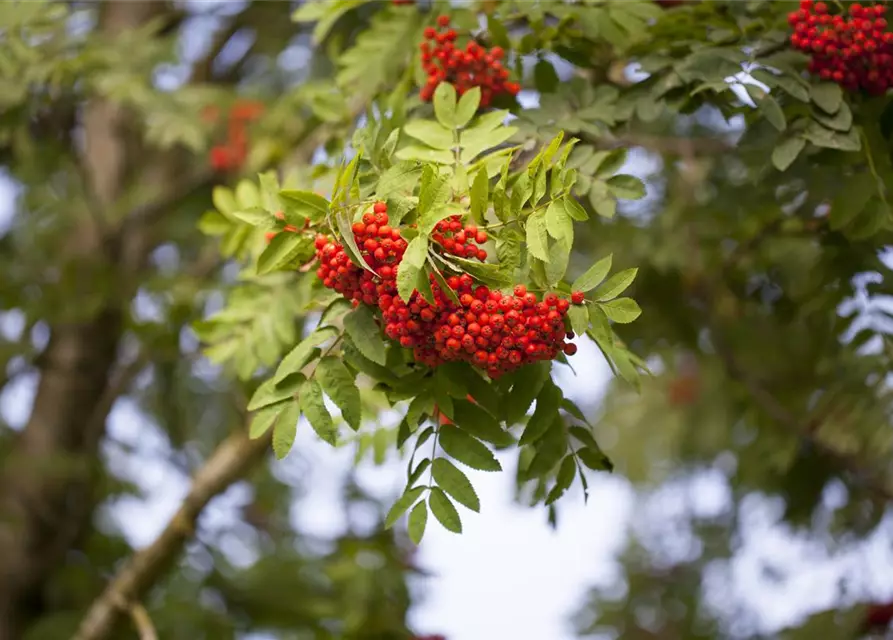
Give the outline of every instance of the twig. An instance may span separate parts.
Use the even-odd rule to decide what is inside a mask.
[[[260,462],[269,450],[271,439],[270,434],[256,440],[250,440],[244,427],[223,441],[195,476],[189,491],[178,510],[158,537],[152,544],[134,554],[118,572],[84,617],[73,640],[102,640],[110,636],[122,613],[120,602],[135,602],[141,599],[156,581],[179,556],[186,541],[192,536],[198,517],[209,502],[239,479],[256,464]]]
[[[148,612],[144,606],[138,603],[129,604],[124,601],[120,601],[116,604],[122,609],[127,611],[132,619],[140,640],[158,640],[158,636]]]

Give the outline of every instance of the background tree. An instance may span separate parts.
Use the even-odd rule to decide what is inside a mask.
[[[569,319],[593,338],[621,377],[600,407],[569,405],[532,363],[491,387],[473,378],[474,403],[461,383],[424,386],[429,374],[394,344],[358,396],[366,419],[392,406],[409,413],[399,429],[366,424],[348,441],[366,452],[405,444],[419,422],[451,458],[486,466],[487,454],[437,440],[446,421],[500,448],[521,441],[518,487],[560,519],[556,498],[591,469],[610,469],[599,441],[623,475],[659,499],[715,471],[731,495],[720,511],[684,513],[679,524],[694,552],[665,554],[644,525],[629,552],[625,597],[599,592],[579,628],[626,637],[753,637],[765,632],[744,609],[729,610],[710,597],[714,568],[735,559],[755,495],[784,504],[784,526],[834,551],[881,534],[891,492],[884,298],[890,179],[889,41],[882,15],[852,3],[798,5],[779,2],[483,2],[468,6],[342,0],[293,6],[269,1],[194,7],[160,2],[20,3],[0,8],[4,36],[2,159],[21,189],[12,223],[2,239],[4,309],[14,310],[21,326],[5,335],[6,378],[39,376],[33,408],[24,426],[4,425],[0,509],[0,637],[113,637],[127,611],[138,627],[149,617],[162,638],[271,629],[301,637],[406,637],[405,542],[381,531],[346,536],[327,555],[304,549],[286,514],[295,487],[263,462],[272,440],[280,457],[289,452],[297,415],[288,394],[264,381],[284,382],[316,358],[288,356],[332,298],[316,280],[309,238],[342,208],[357,215],[329,229],[357,264],[352,228],[375,198],[425,231],[426,201],[480,218],[499,242],[486,245],[492,269],[461,263],[470,275],[493,286],[546,283],[563,295],[599,275],[639,268],[628,303],[599,288]],[[118,469],[106,428],[111,410],[128,399],[165,433],[171,461],[194,476],[183,507],[154,544],[134,555],[99,509],[134,487]],[[239,526],[258,543],[260,559],[246,570],[232,566],[214,536],[200,534],[179,559],[207,502],[248,473],[255,499]],[[495,60],[502,49],[507,74],[472,101],[474,46],[448,70],[417,47],[427,37],[431,48],[450,42],[441,14],[449,15],[461,48],[470,39]],[[445,527],[462,528],[446,504],[476,504],[463,479],[436,462],[429,509]],[[805,623],[798,633],[853,637],[884,617],[858,608]],[[421,491],[399,500],[388,525],[411,507],[409,535],[418,540],[428,519]],[[646,188],[620,171],[627,147],[643,151],[655,167]],[[300,386],[300,409],[326,438],[340,427],[324,407],[305,405],[309,386]],[[351,381],[324,389],[348,424],[354,421]],[[375,356],[352,334],[342,341],[349,374]],[[507,107],[518,119],[481,128],[492,106]],[[871,596],[857,580],[840,603],[842,608]],[[451,202],[439,202],[441,167],[449,167]],[[492,159],[450,157],[458,141]],[[405,278],[395,284],[404,299],[420,283]],[[373,549],[386,569],[355,559]],[[200,360],[197,337],[204,341],[215,369]],[[457,105],[442,80],[451,80],[464,95]],[[337,305],[322,319],[341,331]],[[577,449],[565,455],[568,432]]]

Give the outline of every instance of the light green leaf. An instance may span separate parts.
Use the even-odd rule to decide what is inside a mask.
[[[572,227],[569,227],[569,237],[562,238],[551,243],[549,249],[549,262],[544,265],[544,271],[548,285],[553,286],[561,282],[565,274],[569,262],[573,239]]]
[[[271,228],[275,226],[276,219],[271,212],[259,207],[252,207],[250,208],[242,209],[235,211],[232,215],[239,220],[254,227]]]
[[[442,150],[448,150],[452,149],[455,141],[453,131],[443,126],[438,122],[427,120],[413,120],[404,125],[403,130],[406,134],[414,138],[435,149]]]
[[[602,309],[610,320],[619,323],[624,324],[632,322],[641,315],[641,310],[638,304],[632,298],[617,298],[617,299],[602,303],[600,305]]]
[[[324,402],[323,392],[322,388],[315,378],[310,378],[301,389],[300,396],[301,411],[305,416],[313,429],[322,440],[333,446],[337,445],[337,430],[334,425],[332,418]]]
[[[449,425],[445,425],[440,428],[439,441],[440,446],[449,456],[471,468],[484,471],[502,471],[501,465],[487,446],[472,436],[456,427]]]
[[[286,268],[295,267],[306,262],[312,258],[315,252],[313,239],[308,235],[284,231],[276,234],[258,258],[257,267],[257,275],[262,275]]]
[[[578,335],[584,335],[590,323],[590,317],[589,308],[585,305],[571,305],[568,310],[568,315],[573,331]]]
[[[519,130],[514,126],[503,126],[495,129],[484,129],[472,128],[464,130],[460,136],[460,143],[462,150],[460,154],[460,162],[466,164],[471,162],[479,155],[487,150],[498,146],[508,141]]]
[[[462,528],[461,520],[457,510],[448,497],[440,487],[433,487],[429,495],[429,504],[431,511],[444,528],[455,533],[462,533]]]
[[[340,359],[333,356],[326,356],[320,360],[316,368],[315,375],[322,389],[342,412],[342,416],[347,424],[355,431],[359,430],[362,419],[362,410],[360,393],[354,377]]]
[[[472,219],[479,223],[484,223],[486,213],[489,206],[489,179],[486,170],[482,168],[478,170],[473,181],[470,193],[470,209]]]
[[[545,263],[549,263],[548,240],[548,234],[545,219],[545,212],[539,211],[529,217],[526,224],[526,239],[528,251],[531,255]]]
[[[398,268],[396,281],[397,285],[398,295],[404,302],[409,303],[412,293],[417,289],[418,281],[421,272],[421,268],[413,264],[407,264],[401,263]]]
[[[410,195],[419,181],[422,171],[422,164],[412,160],[403,160],[393,165],[383,173],[376,187],[376,192],[379,197],[390,198],[396,194]]]
[[[450,197],[450,187],[447,179],[439,174],[430,166],[424,166],[422,173],[418,207],[420,217],[424,216],[433,209],[448,202]]]
[[[280,460],[284,459],[292,449],[295,439],[298,420],[300,416],[300,406],[298,402],[288,402],[277,418],[273,431],[272,444],[275,456]]]
[[[299,372],[307,365],[315,347],[337,336],[339,331],[332,327],[321,327],[313,332],[286,355],[280,364],[273,378],[277,385],[286,378],[291,375]]]
[[[302,383],[304,378],[303,374],[297,374],[293,376],[289,376],[278,385],[275,382],[274,378],[268,379],[258,387],[249,402],[247,408],[247,412],[255,411],[269,405],[281,402],[291,397],[295,394]]]
[[[433,98],[434,109],[437,119],[442,125],[448,129],[452,129],[456,127],[457,94],[454,86],[448,82],[441,82],[435,90]]]
[[[617,273],[610,278],[597,288],[594,294],[594,300],[600,302],[610,300],[614,298],[624,291],[634,280],[637,274],[638,268],[631,268]]]
[[[422,501],[417,504],[413,509],[410,515],[408,525],[408,534],[412,542],[417,545],[421,542],[426,528],[428,516],[427,506],[426,502]]]
[[[288,400],[284,400],[264,407],[257,412],[252,419],[249,430],[249,438],[254,439],[262,437],[270,428],[285,408]]]
[[[563,198],[564,207],[568,216],[574,220],[579,221],[585,221],[589,219],[588,214],[579,202],[572,195],[568,194]]]
[[[387,360],[386,345],[371,309],[363,304],[344,317],[344,329],[362,355],[377,365],[385,366]]]
[[[594,264],[585,272],[572,283],[571,288],[574,291],[588,292],[601,284],[609,272],[612,264],[613,254],[609,254],[608,256],[600,260]]]
[[[638,178],[630,175],[615,175],[606,181],[609,190],[618,198],[630,200],[637,200],[643,198],[646,194],[646,190],[644,182]]]
[[[452,203],[448,203],[435,206],[423,215],[419,223],[419,231],[426,235],[431,233],[439,222],[444,219],[456,215],[464,215],[464,211],[458,204]]]
[[[545,218],[548,234],[557,240],[563,239],[572,241],[573,237],[573,222],[568,213],[564,202],[560,200],[553,200],[546,210]]]
[[[455,119],[454,126],[457,128],[462,128],[466,126],[474,116],[479,106],[481,97],[481,88],[476,86],[469,90],[459,99],[455,114]]]
[[[438,458],[433,461],[432,471],[435,482],[448,494],[461,504],[476,512],[480,512],[480,500],[467,476],[451,462],[444,458]]]
[[[330,203],[323,197],[309,191],[293,190],[280,190],[279,196],[287,206],[291,206],[294,210],[310,219],[313,222],[319,222],[324,221],[329,212]]]
[[[392,528],[400,518],[418,499],[428,487],[414,487],[416,488],[407,489],[393,505],[386,516],[384,524],[386,529]]]
[[[396,152],[395,157],[400,160],[413,160],[433,163],[443,165],[453,165],[455,157],[451,151],[433,149],[419,145],[407,145]]]
[[[215,186],[212,192],[212,202],[217,210],[226,217],[231,218],[233,213],[239,208],[239,206],[232,190],[222,186]]]

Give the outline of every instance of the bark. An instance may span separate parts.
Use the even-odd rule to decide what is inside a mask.
[[[110,636],[115,627],[177,559],[185,543],[193,534],[197,519],[207,504],[263,459],[270,446],[271,435],[255,440],[249,440],[247,430],[243,428],[222,442],[197,473],[189,491],[179,509],[156,540],[149,546],[139,551],[121,568],[100,597],[94,602],[81,624],[74,640],[102,640]]]
[[[110,380],[115,367],[123,323],[122,302],[112,296],[99,309],[85,317],[51,325],[49,342],[37,361],[40,377],[31,414],[0,469],[0,640],[15,640],[43,609],[43,586],[54,570],[61,565],[65,554],[87,525],[93,509],[90,479],[99,463],[97,453],[109,406]],[[89,292],[95,273],[117,272],[117,260],[129,249],[144,245],[137,236],[107,236],[99,223],[121,194],[128,159],[123,109],[103,100],[87,105],[83,122],[85,141],[84,169],[93,205],[102,209],[84,217],[65,255],[82,274],[82,291]],[[165,4],[144,2],[110,2],[100,9],[100,29],[110,34],[141,26]]]

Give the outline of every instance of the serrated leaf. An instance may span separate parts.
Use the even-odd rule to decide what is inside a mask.
[[[519,422],[527,412],[549,377],[550,367],[548,363],[542,362],[528,365],[520,369],[515,373],[512,389],[505,398],[505,405],[503,409],[506,425],[511,426]]]
[[[414,470],[411,471],[408,476],[408,483],[413,484],[419,480],[422,475],[431,465],[431,460],[428,458],[423,458],[419,463]]]
[[[408,145],[396,151],[395,156],[398,160],[411,161],[411,160],[435,163],[442,165],[452,165],[454,162],[454,154],[450,151],[435,149],[418,145]]]
[[[426,272],[435,276],[436,283],[442,292],[455,304],[459,304],[459,299],[456,293],[448,284],[441,272],[437,269],[429,254],[428,261],[428,265],[426,269]]]
[[[337,445],[337,431],[327,407],[325,406],[322,388],[315,378],[310,378],[301,389],[300,396],[300,403],[301,411],[305,416],[313,429],[322,440],[333,446]]]
[[[518,129],[512,126],[502,126],[497,128],[489,130],[475,127],[463,130],[460,136],[460,145],[462,149],[460,153],[460,163],[468,164],[485,151],[498,146],[508,141],[517,133]]]
[[[419,215],[423,217],[431,211],[447,203],[450,197],[450,187],[447,179],[439,174],[430,166],[425,166],[422,171],[421,184],[419,194],[418,209]]]
[[[536,453],[526,472],[527,477],[533,478],[542,477],[551,471],[567,451],[567,440],[564,423],[560,416],[556,416],[544,435],[540,438],[535,447]]]
[[[480,511],[480,500],[467,476],[451,462],[444,458],[436,458],[433,463],[432,470],[434,479],[441,488],[458,502],[476,513]]]
[[[428,504],[435,517],[445,529],[454,533],[462,533],[462,528],[461,520],[458,512],[444,491],[440,487],[435,487],[430,491]]]
[[[618,198],[629,200],[638,200],[646,196],[646,190],[644,182],[635,176],[621,174],[613,176],[606,181],[609,190]]]
[[[806,146],[806,141],[801,137],[790,137],[783,140],[773,149],[771,157],[772,163],[778,170],[783,172],[789,168]]]
[[[838,84],[831,82],[821,82],[810,85],[810,97],[813,103],[829,114],[835,114],[838,110],[843,100],[843,93],[841,88]]]
[[[413,293],[417,288],[419,282],[419,278],[422,273],[422,268],[410,263],[405,264],[401,263],[398,267],[396,281],[398,294],[401,299],[408,304]]]
[[[356,347],[364,357],[376,364],[382,366],[386,365],[387,348],[372,311],[366,305],[361,305],[344,317],[344,329]]]
[[[569,431],[570,435],[577,439],[582,444],[587,448],[600,449],[600,448],[591,432],[589,430],[579,426],[570,426]]]
[[[422,171],[422,165],[418,162],[410,159],[398,162],[390,167],[383,173],[376,186],[376,193],[381,197],[389,199],[396,194],[410,195],[419,181]]]
[[[577,471],[577,466],[576,461],[573,455],[567,455],[562,461],[556,477],[556,484],[549,493],[544,504],[549,505],[555,502],[565,493],[572,483]]]
[[[583,464],[591,470],[612,472],[614,467],[610,459],[600,450],[586,448],[577,450],[577,456]]]
[[[549,235],[557,240],[573,240],[573,222],[567,211],[566,207],[563,201],[557,200],[553,200],[546,209],[545,217],[546,227]]]
[[[355,431],[359,430],[362,419],[362,410],[360,393],[354,377],[340,359],[333,356],[326,356],[320,360],[315,371],[315,376],[322,389],[341,411],[345,422]]]
[[[258,275],[264,275],[286,267],[304,263],[312,258],[315,252],[313,239],[306,235],[289,232],[280,232],[273,237],[258,259],[257,270]]]
[[[338,331],[332,327],[322,327],[317,329],[313,332],[286,355],[280,364],[273,378],[277,385],[290,375],[297,373],[307,365],[315,347],[338,335]]]
[[[465,401],[456,401],[454,407],[451,418],[456,425],[476,438],[489,442],[497,446],[507,446],[514,444],[515,440],[513,436],[502,428],[496,419],[480,407],[475,404]]]
[[[626,324],[632,322],[641,315],[641,309],[637,303],[632,298],[618,298],[607,302],[599,303],[602,309],[610,320],[622,324]]]
[[[483,167],[476,174],[471,187],[470,194],[470,206],[471,216],[478,224],[485,222],[485,215],[489,206],[489,179],[486,171]]]
[[[236,210],[232,215],[239,220],[254,227],[268,228],[272,228],[275,224],[276,219],[270,212],[265,209],[258,207],[251,207],[251,208]]]
[[[414,138],[435,149],[442,150],[451,150],[455,144],[454,135],[452,130],[444,127],[438,122],[427,120],[412,120],[404,125],[403,130],[406,134]]]
[[[426,489],[428,487],[416,487],[410,489],[408,488],[394,504],[389,511],[385,519],[384,525],[386,529],[392,528],[404,513],[406,513],[418,499]]]
[[[533,415],[528,422],[519,442],[520,446],[533,444],[544,435],[559,414],[559,410],[563,395],[560,389],[553,383],[548,381],[536,398],[536,408]]]
[[[298,402],[288,402],[278,416],[273,428],[272,445],[275,456],[280,460],[284,459],[292,449],[296,436],[297,425],[300,415],[300,406]]]
[[[319,222],[324,221],[330,210],[330,202],[323,197],[309,191],[295,190],[280,190],[278,196],[285,201],[284,204],[290,205],[294,210],[310,219],[313,222]]]
[[[456,118],[457,96],[455,88],[450,82],[441,82],[434,91],[433,102],[436,117],[440,124],[449,129],[455,128],[456,124]]]
[[[411,541],[417,545],[421,542],[427,525],[428,513],[426,502],[422,501],[417,504],[413,509],[410,515],[408,525],[408,534]]]
[[[480,103],[481,97],[481,91],[480,87],[476,86],[464,93],[459,100],[456,108],[454,126],[457,128],[463,128],[469,123],[476,113]]]
[[[546,263],[549,261],[548,242],[548,234],[545,219],[545,213],[539,210],[528,218],[526,224],[526,240],[529,253],[534,257]]]
[[[456,427],[449,425],[445,425],[440,427],[439,444],[443,450],[454,459],[473,469],[485,471],[502,471],[501,465],[487,446],[472,436]]]
[[[325,326],[335,321],[353,308],[351,302],[345,298],[339,296],[334,299],[326,308],[320,316],[319,326]]]
[[[544,271],[547,282],[550,286],[555,286],[563,279],[569,262],[572,245],[572,230],[571,237],[565,237],[551,243],[549,249],[549,261],[544,267]]]
[[[262,437],[273,425],[280,414],[285,408],[287,400],[275,403],[264,407],[257,412],[252,419],[249,429],[249,438],[254,439]]]
[[[574,291],[588,292],[601,284],[609,272],[612,265],[613,254],[609,254],[608,256],[598,261],[572,283],[571,288]]]
[[[596,289],[593,295],[593,299],[598,302],[610,300],[614,298],[627,289],[634,280],[638,272],[638,268],[632,268],[621,271],[615,274]]]
[[[588,306],[584,305],[571,305],[568,309],[568,315],[573,331],[578,335],[584,335],[589,326],[590,320],[590,315]]]
[[[269,405],[281,402],[289,398],[295,394],[303,382],[304,378],[303,374],[297,374],[292,376],[289,376],[277,385],[273,377],[268,379],[258,387],[252,396],[247,406],[247,412],[255,411]]]

